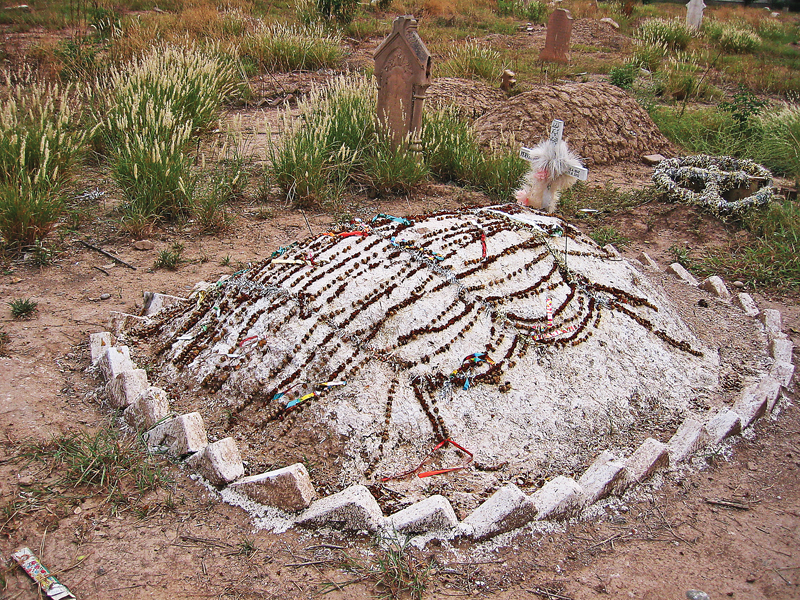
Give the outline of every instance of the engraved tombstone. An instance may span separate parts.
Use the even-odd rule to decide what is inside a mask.
[[[691,0],[687,4],[687,14],[686,21],[689,26],[695,29],[699,29],[701,25],[703,16],[703,10],[706,6],[702,0]]]
[[[568,10],[564,9],[557,9],[551,14],[547,25],[545,45],[538,58],[543,61],[569,63],[569,54],[570,42],[573,20]]]
[[[401,16],[394,19],[392,31],[376,50],[374,54],[375,72],[378,87],[377,110],[378,122],[389,135],[393,146],[398,148],[408,137],[413,148],[418,149],[420,144],[416,137],[421,128],[423,103],[431,80],[431,56],[417,32],[417,22],[412,16]]]

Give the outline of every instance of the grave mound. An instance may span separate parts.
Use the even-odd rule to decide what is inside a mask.
[[[131,335],[152,339],[150,361],[178,412],[201,411],[212,441],[231,435],[236,439],[251,474],[303,461],[322,495],[355,483],[370,484],[386,511],[433,492],[446,494],[458,511],[467,511],[505,480],[532,489],[554,475],[579,473],[603,447],[626,453],[650,436],[667,439],[687,414],[701,413],[730,401],[730,390],[762,370],[763,332],[742,318],[731,327],[711,320],[725,311],[709,311],[697,318],[695,290],[680,294],[689,303],[683,319],[661,288],[627,262],[601,248],[565,222],[512,204],[404,218],[379,215],[370,223],[356,222],[348,229],[315,236],[279,250],[249,268],[212,284],[199,285],[190,300],[167,308],[132,330]],[[444,439],[451,442],[432,452]]]
[[[524,145],[538,142],[544,135],[553,119],[562,119],[566,124],[564,136],[571,149],[584,159],[587,166],[600,165],[631,161],[639,162],[644,155],[658,153],[667,156],[675,155],[675,148],[660,132],[646,111],[620,88],[607,83],[570,83],[539,87],[515,96],[504,102],[496,105],[475,121],[475,127],[482,140],[487,144],[507,137],[513,145]]]

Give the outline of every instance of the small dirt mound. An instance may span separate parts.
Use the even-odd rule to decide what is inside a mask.
[[[476,120],[475,126],[483,142],[496,141],[504,136],[511,138],[512,143],[531,145],[545,138],[553,118],[565,121],[564,136],[571,149],[580,155],[588,166],[640,160],[642,155],[658,153],[668,156],[676,154],[674,147],[661,133],[644,109],[621,89],[606,83],[569,83],[551,86],[542,86],[495,105],[487,113]]]
[[[436,78],[428,89],[427,94],[426,107],[434,109],[447,105],[455,105],[467,118],[476,119],[504,104],[508,99],[505,92],[481,82],[458,78]]]

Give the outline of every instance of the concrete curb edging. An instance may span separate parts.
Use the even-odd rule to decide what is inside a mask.
[[[692,456],[737,434],[771,412],[794,376],[793,344],[781,330],[781,313],[773,308],[759,311],[748,294],[739,294],[733,304],[749,316],[760,318],[768,338],[768,354],[774,361],[770,371],[740,393],[730,408],[721,408],[701,421],[689,414],[666,445],[649,437],[628,457],[620,459],[608,450],[602,452],[577,480],[559,475],[529,496],[512,483],[507,483],[459,523],[449,501],[441,495],[433,496],[386,516],[368,489],[362,485],[353,485],[332,495],[314,500],[316,493],[307,471],[300,463],[262,474],[246,476],[238,446],[231,437],[209,444],[201,415],[195,412],[168,418],[169,401],[164,390],[149,385],[145,372],[132,362],[129,347],[113,345],[114,336],[108,332],[90,334],[91,361],[104,378],[107,399],[114,408],[124,408],[125,419],[133,428],[141,430],[149,449],[164,448],[169,456],[186,459],[184,463],[215,486],[229,486],[257,502],[294,514],[294,523],[300,526],[333,525],[349,530],[366,532],[389,531],[412,534],[434,534],[443,537],[462,536],[477,542],[524,526],[534,520],[558,520],[567,518],[609,495],[622,495],[628,487],[642,482],[657,471],[691,460]],[[699,285],[673,264],[667,269],[689,285]],[[726,289],[721,279],[715,278],[711,293],[723,298]]]

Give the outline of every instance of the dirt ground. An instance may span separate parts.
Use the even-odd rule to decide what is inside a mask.
[[[432,563],[425,598],[461,597],[581,599],[599,598],[684,599],[687,590],[703,590],[713,599],[792,599],[800,597],[800,413],[792,393],[777,416],[758,423],[749,439],[739,439],[723,454],[698,457],[693,467],[672,471],[620,499],[596,506],[584,520],[504,536],[483,544],[433,542],[412,554],[423,564]],[[132,238],[117,230],[113,202],[87,204],[78,236],[66,232],[52,266],[38,267],[19,259],[4,264],[0,276],[0,324],[11,337],[6,356],[0,357],[0,436],[0,504],[22,495],[37,475],[11,459],[20,443],[84,429],[92,430],[114,415],[102,401],[101,381],[89,371],[88,334],[107,329],[112,311],[138,313],[144,290],[183,295],[199,280],[213,280],[308,234],[325,230],[341,215],[309,210],[304,215],[283,205],[237,204],[232,227],[215,236],[198,236],[192,224],[155,231],[153,251],[135,251]],[[39,511],[27,518],[2,515],[0,598],[25,600],[39,597],[33,582],[9,562],[11,552],[28,545],[79,599],[195,598],[370,598],[386,592],[341,567],[345,563],[367,565],[377,556],[373,540],[332,531],[313,532],[293,530],[278,535],[256,530],[244,510],[219,502],[216,493],[201,486],[178,466],[169,466],[174,489],[150,494],[147,511],[114,513],[97,498],[68,500],[69,512]],[[644,250],[662,264],[670,263],[669,246],[689,245],[699,254],[708,246],[727,248],[743,235],[690,207],[653,202],[614,216],[614,226],[633,240],[623,254],[632,259]],[[428,185],[409,197],[355,200],[349,216],[370,217],[380,212],[401,216],[489,202],[483,195],[444,185]],[[780,308],[785,329],[796,345],[800,342],[800,312],[796,295],[749,290],[761,308]],[[633,187],[647,184],[651,169],[631,162],[594,169],[589,183]],[[177,242],[184,244],[184,262],[177,271],[151,270],[157,255]],[[13,320],[5,303],[18,297],[36,300],[39,310],[31,320]],[[137,267],[129,269],[80,244],[82,238]],[[88,188],[105,187],[101,179],[85,183]],[[243,554],[243,547],[252,543],[256,552]]]

